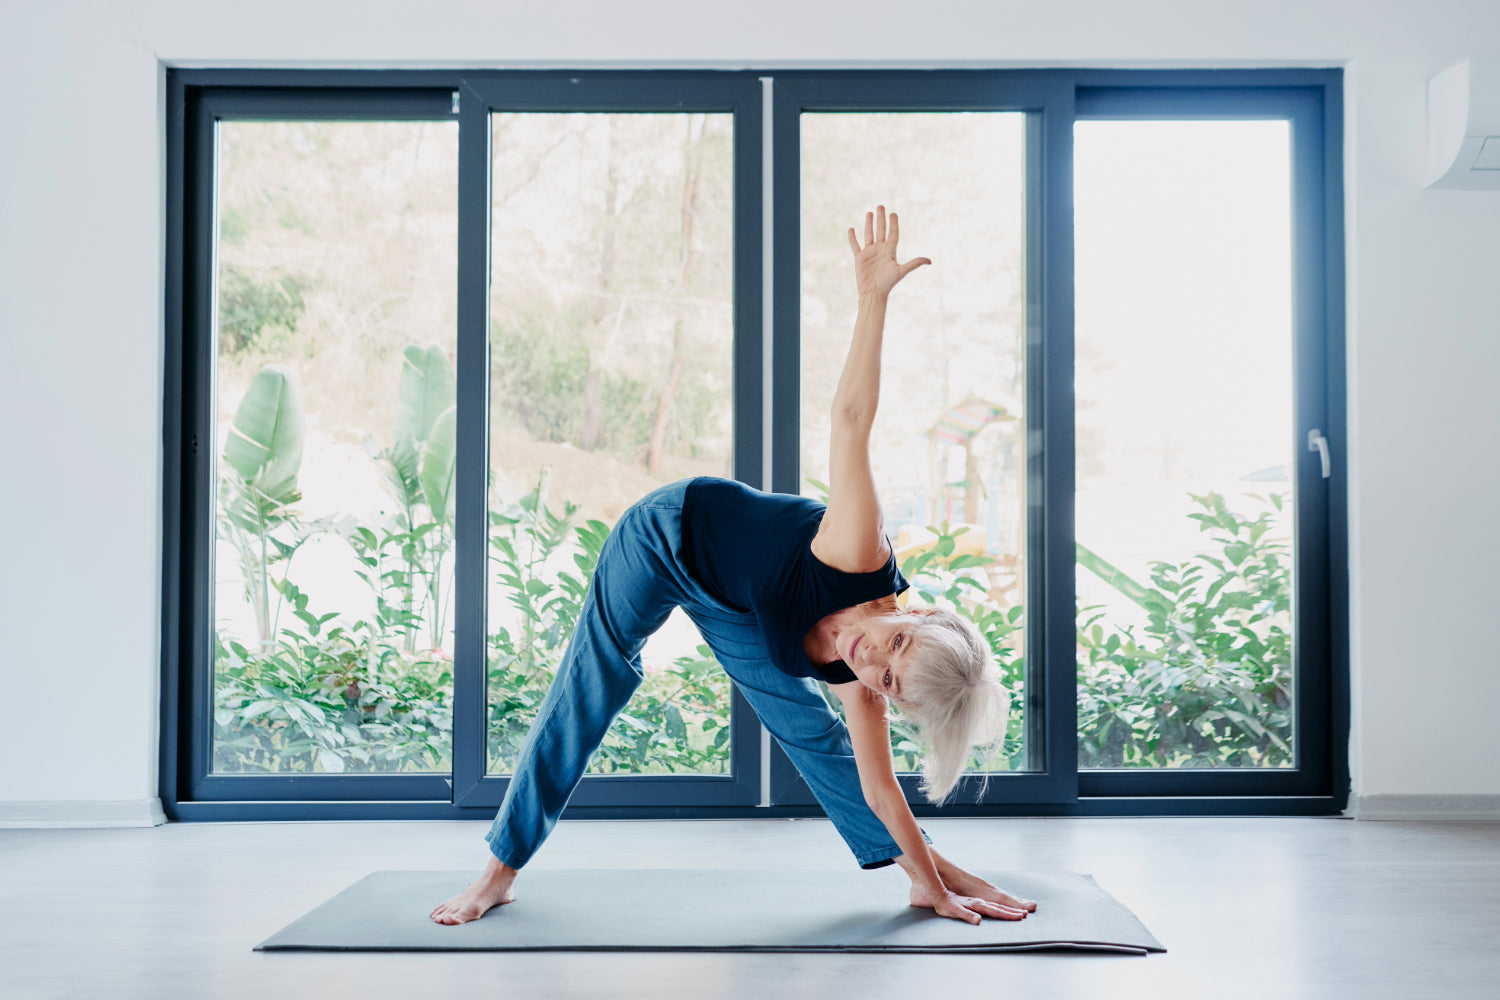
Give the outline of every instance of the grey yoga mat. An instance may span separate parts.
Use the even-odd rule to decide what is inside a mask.
[[[460,925],[439,925],[427,917],[433,908],[471,884],[475,871],[377,871],[365,877],[257,945],[255,950],[532,950],[996,952],[1058,948],[1136,954],[1166,950],[1140,921],[1087,874],[987,871],[982,876],[1012,893],[1038,902],[1038,909],[1022,921],[985,920],[977,927],[906,905],[907,881],[860,871],[634,870],[539,870],[528,871],[517,886],[517,901],[490,910],[483,918]]]

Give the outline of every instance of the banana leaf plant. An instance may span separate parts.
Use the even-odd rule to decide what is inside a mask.
[[[303,450],[304,420],[300,393],[290,370],[279,364],[266,364],[256,373],[239,405],[226,442],[219,481],[221,515],[218,529],[239,551],[247,601],[254,610],[258,638],[263,648],[274,645],[279,604],[273,617],[270,594],[273,587],[280,593],[282,585],[271,580],[273,565],[284,562],[283,583],[293,555],[316,531],[301,523],[293,505],[303,498],[297,482]]]
[[[399,593],[399,608],[389,617],[405,630],[404,651],[415,652],[418,624],[425,619],[430,628],[429,647],[440,647],[447,601],[443,589],[443,562],[453,545],[454,487],[456,464],[456,374],[447,353],[440,346],[410,344],[404,350],[391,446],[378,450],[367,435],[366,448],[380,465],[397,503],[397,530],[377,541],[371,532],[355,542],[361,561],[373,572],[360,574],[375,588],[378,603],[391,588]],[[389,544],[399,548],[398,568],[385,569],[383,551]],[[418,611],[416,595],[419,583],[424,592],[425,615]]]

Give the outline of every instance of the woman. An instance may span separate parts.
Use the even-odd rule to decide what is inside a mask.
[[[931,749],[924,763],[923,791],[936,803],[953,788],[974,745],[993,742],[1003,729],[1010,704],[990,652],[971,622],[941,609],[901,610],[895,598],[907,588],[886,536],[870,467],[868,441],[877,405],[882,337],[888,294],[901,279],[930,259],[897,263],[898,218],[880,206],[866,216],[864,247],[849,229],[860,303],[852,343],[833,401],[829,503],[756,491],[735,482],[707,477],[663,486],[626,510],[605,544],[566,654],[521,751],[500,812],[486,836],[492,855],[480,879],[429,914],[436,923],[462,924],[511,899],[515,876],[547,836],[611,724],[642,680],[639,650],[675,607],[683,607],[762,721],[788,753],[863,868],[900,864],[911,879],[910,903],[958,920],[1022,919],[1036,907],[957,867],[932,849],[905,801],[891,762],[887,698],[916,721]],[[847,725],[834,714],[813,680],[823,677],[843,703]]]

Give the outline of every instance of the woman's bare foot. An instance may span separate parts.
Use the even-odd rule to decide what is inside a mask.
[[[434,922],[450,925],[455,925],[477,919],[496,906],[513,901],[512,885],[518,873],[516,869],[502,863],[496,858],[492,857],[481,876],[462,892],[435,908],[429,915]]]

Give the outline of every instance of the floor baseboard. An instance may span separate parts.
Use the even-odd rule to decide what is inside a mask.
[[[0,801],[0,829],[153,827],[167,822],[159,797],[136,800],[72,800]],[[1351,794],[1343,816],[1359,820],[1500,821],[1500,794]]]
[[[1363,795],[1351,794],[1344,816],[1360,820],[1435,820],[1458,821],[1500,821],[1500,794],[1375,794]]]
[[[78,828],[153,827],[167,822],[159,797],[139,800],[78,800],[0,801],[0,829]]]

